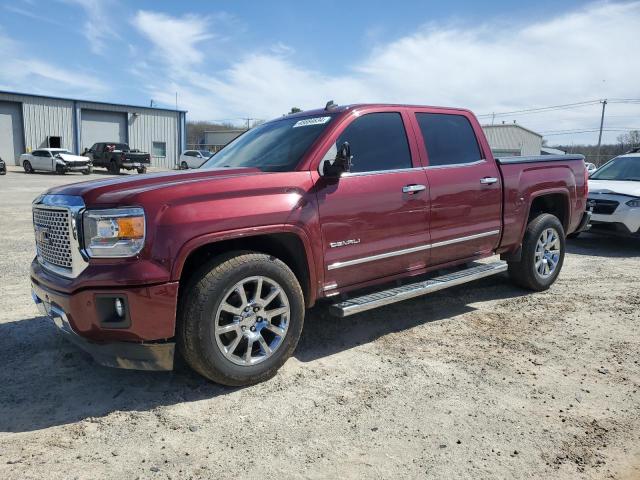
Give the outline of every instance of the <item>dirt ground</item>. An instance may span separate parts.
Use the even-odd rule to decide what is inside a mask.
[[[511,286],[503,275],[342,320],[332,318],[320,307],[308,313],[300,346],[274,380],[248,388],[225,388],[205,381],[184,366],[172,373],[150,373],[102,368],[60,336],[46,318],[40,317],[30,297],[28,270],[34,251],[30,201],[40,192],[59,183],[86,180],[82,175],[26,175],[14,170],[0,179],[0,275],[3,295],[0,306],[0,479],[168,478],[489,478],[636,479],[640,477],[640,247],[638,240],[609,239],[588,235],[571,242],[560,279],[548,292],[533,294]]]

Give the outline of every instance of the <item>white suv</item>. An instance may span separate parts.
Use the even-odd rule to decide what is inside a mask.
[[[602,231],[611,233],[634,234],[640,234],[640,152],[622,155],[614,158],[594,172],[590,177],[589,184],[589,202],[593,209],[593,213],[591,218],[592,232]]]
[[[211,157],[212,153],[206,150],[186,150],[181,154],[179,164],[180,169],[198,168],[207,160]]]

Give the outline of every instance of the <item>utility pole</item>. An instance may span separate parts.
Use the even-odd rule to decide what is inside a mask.
[[[606,99],[605,99],[601,101],[602,105],[602,109],[600,126],[599,133],[599,138],[598,140],[596,161],[599,166],[600,164],[600,159],[601,143],[602,139],[603,127],[605,112],[607,101]]]
[[[246,120],[246,129],[249,130],[250,128],[250,123],[252,120],[256,120],[253,118],[243,118],[243,120]]]

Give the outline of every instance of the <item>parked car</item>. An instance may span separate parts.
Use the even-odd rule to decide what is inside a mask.
[[[589,177],[589,204],[593,209],[590,232],[629,235],[640,235],[640,152],[619,156],[609,161]]]
[[[194,169],[199,168],[211,157],[212,153],[206,150],[185,150],[181,155],[179,161],[179,167],[184,170],[189,169]]]
[[[596,171],[597,170],[597,166],[593,163],[587,162],[585,162],[585,164],[587,171],[589,175]]]
[[[5,175],[7,171],[5,162],[0,157],[0,175]]]
[[[20,161],[26,173],[33,173],[37,171],[42,171],[55,172],[59,174],[64,174],[68,172],[81,172],[86,175],[92,172],[92,163],[86,157],[75,155],[65,149],[55,148],[41,148],[33,151],[29,153],[25,153],[20,156]]]
[[[115,174],[119,174],[121,169],[131,170],[135,169],[140,174],[146,173],[146,169],[150,165],[151,159],[150,154],[136,150],[131,150],[126,143],[106,142],[96,143],[82,154],[91,159],[94,166],[107,168],[110,173]]]
[[[112,182],[82,183],[53,188],[33,202],[37,255],[30,266],[34,302],[66,333],[103,365],[141,369],[171,370],[176,346],[195,371],[218,383],[245,386],[272,377],[294,350],[302,330],[306,309],[324,299],[333,314],[343,317],[506,271],[516,285],[535,291],[550,288],[560,272],[565,254],[565,235],[583,228],[586,222],[587,177],[583,155],[520,157],[495,160],[476,117],[468,110],[414,106],[372,105],[328,107],[291,115],[258,126],[233,141],[194,172],[166,172]],[[478,263],[473,261],[498,254],[501,260]]]

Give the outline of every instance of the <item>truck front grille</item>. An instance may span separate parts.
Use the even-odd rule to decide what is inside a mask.
[[[44,261],[48,264],[71,271],[73,266],[72,263],[72,257],[70,233],[70,212],[66,209],[57,209],[41,208],[35,207],[33,210],[33,218],[38,258],[41,263]]]
[[[606,214],[608,215],[614,213],[618,206],[619,202],[611,200],[599,199],[591,199],[593,206],[593,214]]]

